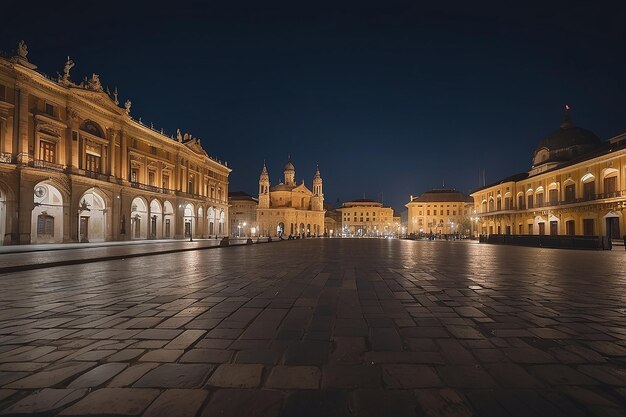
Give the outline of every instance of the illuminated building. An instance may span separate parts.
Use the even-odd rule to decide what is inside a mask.
[[[134,239],[200,237],[228,234],[228,177],[231,170],[226,164],[207,155],[197,138],[178,132],[175,137],[170,137],[132,117],[130,99],[120,108],[117,90],[112,93],[100,83],[99,75],[95,74],[79,83],[72,81],[69,73],[75,63],[68,58],[62,73],[55,80],[37,71],[37,67],[28,61],[26,45],[21,41],[16,55],[10,58],[0,57],[0,234],[2,243],[90,242]]]
[[[270,188],[270,180],[267,168],[264,163],[259,181],[259,191],[257,215],[257,223],[260,235],[265,236],[287,236],[291,235],[322,236],[324,229],[324,201],[321,175],[318,167],[313,178],[313,191],[309,190],[304,183],[296,184],[295,167],[289,158],[284,168],[284,181]]]
[[[534,153],[531,171],[511,176],[473,192],[479,230],[483,234],[557,235],[609,236],[614,239],[621,239],[625,229],[624,220],[624,211],[626,207],[626,185],[624,178],[626,171],[626,132],[603,143],[593,132],[574,126],[566,106],[566,113],[559,129],[541,140]]]
[[[256,219],[258,204],[258,200],[255,198],[244,192],[229,192],[229,216],[231,224],[231,236],[245,237],[257,236],[257,231]]]
[[[408,211],[408,233],[417,235],[422,234],[454,234],[458,233],[463,234],[469,234],[470,222],[470,214],[473,203],[473,200],[457,190],[451,189],[434,189],[417,196],[410,196],[410,202],[406,204]]]
[[[365,199],[359,199],[351,201],[345,202],[340,209],[342,216],[342,232],[343,236],[365,237],[376,237],[398,235],[399,219],[394,219],[393,210],[391,207],[386,207],[381,203],[376,201]]]

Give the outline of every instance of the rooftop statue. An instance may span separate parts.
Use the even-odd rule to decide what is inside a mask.
[[[75,65],[75,63],[71,60],[69,56],[68,56],[64,67],[62,80],[66,82],[69,81],[70,75],[70,71]]]
[[[182,142],[182,135],[180,129],[177,129],[176,138],[179,141],[177,142]]]
[[[18,57],[22,58],[27,60],[28,51],[27,46],[24,40],[20,40],[18,43],[17,49],[17,53]]]
[[[97,91],[102,91],[103,89],[99,79],[99,75],[94,73],[93,72],[91,79],[88,80],[88,82],[87,87],[92,90]]]
[[[131,105],[132,105],[131,101],[127,99],[124,106],[126,111],[126,114],[130,114]]]

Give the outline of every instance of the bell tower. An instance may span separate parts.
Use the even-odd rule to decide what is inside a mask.
[[[262,171],[260,175],[259,183],[259,187],[258,208],[269,208],[270,204],[270,196],[269,192],[270,184],[269,176],[266,165],[264,160]]]
[[[311,199],[312,209],[316,211],[323,211],[323,183],[319,168],[319,166],[317,166],[315,174],[313,180],[313,195]]]

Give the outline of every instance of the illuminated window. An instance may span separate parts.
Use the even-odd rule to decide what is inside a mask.
[[[41,140],[40,143],[40,158],[44,161],[50,162],[52,163],[56,163],[56,144],[51,142]]]

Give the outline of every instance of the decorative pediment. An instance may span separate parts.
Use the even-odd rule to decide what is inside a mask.
[[[309,195],[312,195],[312,192],[306,187],[304,183],[302,183],[291,190],[293,191],[291,192],[305,193]]]
[[[194,138],[194,139],[184,143],[187,147],[195,153],[204,156],[209,156],[206,152],[202,147],[199,139]]]

